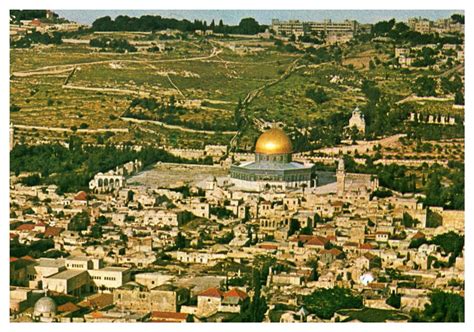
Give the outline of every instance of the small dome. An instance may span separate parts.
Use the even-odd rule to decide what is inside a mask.
[[[47,296],[45,296],[41,298],[35,303],[34,310],[34,315],[37,316],[46,316],[55,315],[57,310],[57,306],[54,300]]]
[[[276,128],[272,128],[261,135],[257,140],[255,152],[263,154],[288,154],[293,152],[291,141],[284,131],[280,129]]]

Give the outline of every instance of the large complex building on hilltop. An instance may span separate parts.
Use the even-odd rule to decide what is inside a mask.
[[[297,20],[281,21],[277,19],[273,19],[272,22],[271,27],[274,32],[279,35],[286,35],[288,36],[293,35],[298,36],[315,33],[323,33],[327,34],[334,33],[356,33],[359,25],[357,21],[353,20],[346,20],[342,22],[334,22],[328,19],[321,22],[305,22]]]
[[[282,129],[272,128],[261,135],[257,140],[255,152],[255,160],[253,161],[232,165],[230,170],[231,178],[235,185],[242,188],[252,190],[261,190],[267,187],[273,187],[281,189],[291,188],[312,187],[316,185],[316,177],[313,164],[306,163],[304,164],[292,161],[292,154],[293,150],[291,141]]]

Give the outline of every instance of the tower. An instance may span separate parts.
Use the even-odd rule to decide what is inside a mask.
[[[344,193],[345,189],[345,178],[346,174],[345,169],[344,160],[341,156],[338,161],[338,165],[336,174],[337,184],[337,196],[342,197]]]

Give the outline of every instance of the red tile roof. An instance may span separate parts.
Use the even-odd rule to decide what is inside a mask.
[[[351,242],[350,241],[346,242],[342,245],[345,247],[356,247],[359,245],[355,242]]]
[[[87,199],[87,193],[83,191],[78,192],[74,197],[74,200],[82,201],[86,201]]]
[[[22,231],[30,231],[34,229],[35,225],[33,224],[28,224],[24,223],[26,224],[22,224],[18,226],[15,230]]]
[[[44,233],[44,237],[53,237],[57,236],[62,232],[64,231],[64,228],[58,227],[48,227]]]
[[[360,244],[359,247],[361,249],[371,250],[375,248],[370,244],[368,243],[362,243],[364,244]]]
[[[224,298],[231,297],[237,297],[243,300],[247,298],[248,296],[245,292],[239,289],[235,288],[232,289],[224,293]]]
[[[31,22],[31,24],[35,26],[39,26],[41,25],[41,21],[37,18],[34,18]]]
[[[94,318],[100,318],[104,317],[103,313],[99,311],[93,311],[95,312],[91,312],[90,315],[91,316]]]
[[[58,311],[63,312],[73,312],[81,309],[80,307],[71,302],[67,302],[67,303],[61,305],[57,307]]]
[[[79,303],[80,306],[92,308],[103,308],[112,304],[113,304],[113,294],[108,294],[102,293],[104,294],[99,294],[90,296],[90,297],[83,301]]]
[[[327,250],[325,249],[321,250],[320,254],[330,254],[334,256],[338,256],[338,255],[342,254],[342,251],[336,248],[331,248],[333,249],[329,249]]]
[[[188,318],[189,314],[185,313],[173,312],[155,311],[151,312],[151,318],[152,320],[167,321],[171,320],[178,321],[186,320]]]
[[[310,240],[305,243],[305,246],[309,246],[307,245],[314,246],[324,246],[325,244],[329,242],[326,238],[319,236],[315,236],[310,239]]]
[[[427,237],[425,235],[425,234],[419,231],[411,237],[413,238],[411,239],[419,239]]]
[[[278,249],[278,245],[268,244],[261,244],[260,243],[259,248],[264,249],[270,250],[274,250]]]
[[[213,297],[220,298],[223,296],[223,292],[216,288],[212,287],[200,293],[198,296],[209,297]]]

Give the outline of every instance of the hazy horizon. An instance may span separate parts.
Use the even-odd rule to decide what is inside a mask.
[[[455,13],[465,13],[461,10],[151,10],[147,9],[145,10],[52,10],[60,16],[72,21],[84,24],[91,24],[96,19],[100,17],[107,16],[114,18],[119,15],[127,15],[133,17],[138,17],[144,15],[158,15],[169,18],[195,20],[204,20],[210,23],[213,19],[216,21],[222,19],[224,23],[234,25],[239,23],[242,18],[249,17],[253,17],[261,24],[270,24],[273,18],[284,20],[293,19],[299,19],[305,21],[329,19],[336,21],[341,21],[345,19],[354,19],[361,23],[374,23],[381,20],[386,20],[394,18],[398,21],[405,21],[411,17],[422,17],[434,20],[441,18],[446,18]]]

